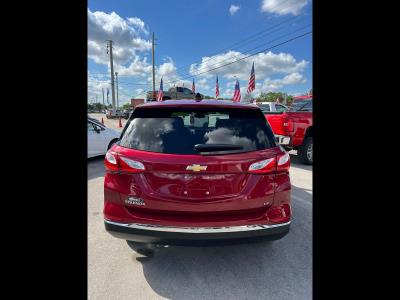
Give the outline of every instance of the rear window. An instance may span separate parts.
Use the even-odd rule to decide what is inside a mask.
[[[264,112],[270,112],[270,105],[268,104],[261,104],[259,105],[260,109]]]
[[[308,99],[306,100],[302,100],[294,101],[290,109],[290,111],[308,111],[312,112],[312,99]]]
[[[133,113],[119,143],[120,146],[144,151],[175,154],[219,154],[236,153],[262,150],[276,146],[274,136],[261,111],[252,109],[224,108],[214,108],[210,109],[198,108],[154,108],[136,109]],[[222,145],[223,149],[219,148],[210,150],[215,145]]]

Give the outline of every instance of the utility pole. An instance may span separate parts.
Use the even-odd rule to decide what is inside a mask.
[[[153,86],[153,101],[155,98],[155,67],[154,50],[154,33],[153,31],[152,38],[152,70]]]
[[[109,50],[110,51],[106,52],[110,54],[110,61],[111,81],[112,97],[112,101],[113,112],[114,116],[116,112],[115,103],[115,98],[114,79],[114,73],[113,64],[112,45],[113,41],[111,40],[105,40],[108,42],[107,46],[107,50]]]
[[[117,109],[119,109],[119,104],[118,89],[118,72],[115,72],[116,80],[116,90],[117,98],[116,96],[117,100]]]
[[[104,97],[104,88],[102,88],[102,96],[103,104],[103,108],[105,106]]]
[[[109,105],[109,96],[107,91],[107,108]]]

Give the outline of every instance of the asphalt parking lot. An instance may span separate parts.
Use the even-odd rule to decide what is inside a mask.
[[[130,249],[125,241],[114,238],[105,231],[102,217],[103,197],[103,179],[104,173],[103,158],[88,159],[88,299],[263,299],[312,299],[312,167],[299,164],[297,156],[293,154],[291,171],[293,220],[289,234],[280,240],[273,242],[214,247],[171,247],[158,249],[153,257],[146,258]]]

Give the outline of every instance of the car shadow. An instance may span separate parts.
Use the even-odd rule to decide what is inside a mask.
[[[307,165],[300,161],[300,159],[298,155],[290,152],[291,165],[297,168],[303,169],[305,170],[312,171],[312,165]]]
[[[90,158],[87,159],[87,170],[88,180],[90,180],[98,177],[102,177],[105,175],[104,160],[104,156],[105,155],[101,156]]]
[[[298,201],[307,201],[312,203],[313,196],[312,193],[312,189],[307,189],[298,187],[292,184],[291,185],[292,203]],[[301,199],[303,200],[299,200],[299,198]]]
[[[300,259],[292,250],[291,244],[288,240],[294,237],[289,234],[281,241],[269,242],[230,246],[210,247],[170,247],[157,250],[154,257],[142,260],[136,259],[142,263],[144,276],[151,287],[158,295],[170,299],[266,299],[311,299],[311,271],[303,273],[292,266]],[[307,268],[311,270],[311,258],[308,258],[309,265],[300,267],[303,271]],[[296,241],[298,247],[305,243],[311,243],[310,241],[306,242],[302,239]]]
[[[310,299],[312,292],[312,260],[310,220],[303,220],[299,217],[294,223],[296,227],[290,231],[288,235],[277,241],[214,247],[191,247],[171,246],[167,248],[156,249],[153,257],[145,258],[133,252],[132,259],[138,261],[142,264],[145,278],[152,289],[160,296],[170,299],[304,299]],[[298,206],[297,211],[306,209]]]

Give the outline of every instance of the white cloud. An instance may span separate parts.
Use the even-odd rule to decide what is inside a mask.
[[[166,90],[174,86],[183,86],[191,88],[192,84],[192,78],[186,79],[181,79],[181,76],[177,73],[177,69],[173,60],[171,57],[166,57],[162,60],[166,61],[162,64],[155,67],[155,75],[156,89],[158,89],[160,84],[161,77],[163,78],[164,90]],[[200,89],[205,90],[209,90],[210,86],[206,78],[195,78],[196,92]],[[147,77],[147,82],[152,86],[152,71],[150,65],[147,70],[148,70]]]
[[[269,91],[275,91],[283,88],[283,86],[297,84],[301,84],[306,82],[306,80],[304,76],[296,72],[285,76],[283,78],[279,79],[274,79],[266,78],[263,83],[261,87],[261,90],[268,92]]]
[[[262,2],[261,11],[264,12],[276,14],[281,15],[288,15],[286,14],[299,15],[301,12],[302,8],[306,6],[308,2],[308,0],[288,0],[284,1],[280,0],[263,0]]]
[[[306,78],[305,80],[304,76],[297,72],[293,73],[292,73],[286,76],[282,79],[282,84],[287,85],[302,83],[304,83],[306,82]]]
[[[282,78],[274,79],[268,77],[261,83],[256,81],[256,87],[252,94],[255,98],[262,92],[276,91],[281,90],[284,86],[298,84],[302,84],[306,82],[306,78],[301,74],[297,72],[295,72],[287,75]],[[223,94],[224,97],[233,97],[235,82],[236,84],[236,80],[226,82],[227,88]],[[248,80],[240,82],[240,88],[242,97],[246,96]]]
[[[234,91],[233,89],[225,89],[223,93],[222,94],[220,89],[220,95],[221,93],[224,98],[228,98],[229,99],[233,97]]]
[[[205,90],[210,90],[210,86],[207,79],[205,78],[201,78],[201,79],[196,81],[195,79],[196,90],[198,88],[201,88]]]
[[[138,28],[147,35],[149,32],[145,25],[145,24],[141,19],[136,17],[132,17],[127,19],[129,24],[134,26]]]
[[[229,11],[230,15],[234,15],[240,8],[240,6],[234,5],[232,4],[229,9]]]
[[[118,75],[127,76],[138,76],[145,77],[152,73],[152,66],[147,62],[147,58],[140,59],[137,55],[135,57],[128,67],[120,66],[118,66],[114,69],[120,74]]]
[[[96,94],[97,96],[97,100],[102,103],[102,87],[104,90],[104,95],[105,103],[107,103],[106,99],[107,91],[107,87],[110,91],[109,100],[111,104],[111,90],[109,80],[103,80],[95,78],[89,74],[88,75],[88,100],[92,100],[96,98]]]
[[[136,58],[136,52],[143,52],[151,50],[151,41],[141,38],[140,33],[148,33],[143,21],[138,18],[133,17],[133,18],[124,19],[114,12],[109,14],[100,11],[92,12],[88,9],[88,54],[89,58],[93,59],[96,63],[108,65],[109,61],[106,51],[106,44],[105,40],[112,39],[114,43],[113,44],[114,63],[118,66],[127,64]]]
[[[302,72],[309,62],[303,60],[299,62],[289,53],[281,53],[277,54],[270,52],[260,53],[251,58],[242,60],[212,71],[202,74],[198,74],[213,69],[246,56],[244,54],[234,51],[228,51],[228,52],[209,57],[203,57],[201,64],[192,64],[190,67],[190,73],[193,75],[197,74],[202,77],[209,78],[219,75],[229,79],[234,79],[235,75],[239,80],[248,80],[253,62],[254,60],[256,79],[262,79],[277,74],[290,74],[294,72]]]

